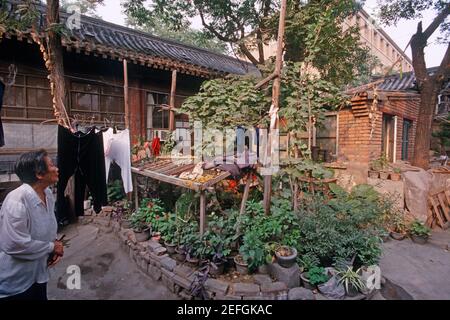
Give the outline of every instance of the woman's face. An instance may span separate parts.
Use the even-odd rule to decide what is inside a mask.
[[[47,166],[47,172],[42,175],[38,175],[40,182],[44,183],[47,185],[52,185],[58,182],[58,175],[59,177],[58,169],[53,163],[52,159],[47,156],[44,158]]]

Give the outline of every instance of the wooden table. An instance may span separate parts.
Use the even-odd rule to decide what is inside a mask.
[[[195,164],[176,164],[170,159],[160,159],[153,162],[149,162],[144,164],[139,167],[132,167],[131,170],[135,175],[133,175],[133,181],[136,206],[138,206],[138,196],[136,175],[139,175],[147,177],[170,184],[200,192],[200,234],[204,233],[206,223],[205,219],[206,213],[206,189],[212,186],[230,176],[230,173],[225,171],[217,176],[203,183],[179,178],[177,176],[184,172],[192,170],[195,166]]]

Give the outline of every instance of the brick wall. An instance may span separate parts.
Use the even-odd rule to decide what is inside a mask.
[[[390,96],[386,94],[384,100],[379,100],[378,109],[373,118],[374,124],[372,131],[372,122],[368,114],[364,114],[359,111],[359,114],[350,108],[343,109],[339,113],[339,149],[338,160],[364,163],[368,163],[372,160],[380,157],[382,150],[382,128],[383,114],[388,114],[393,116],[397,116],[397,136],[396,159],[401,161],[403,137],[403,125],[404,119],[412,120],[408,149],[408,160],[412,159],[415,135],[420,100],[416,94]],[[368,109],[372,104],[373,100],[367,99],[365,103]],[[358,103],[361,104],[362,97],[357,97]]]

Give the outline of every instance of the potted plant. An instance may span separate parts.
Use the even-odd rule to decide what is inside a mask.
[[[149,240],[151,235],[151,230],[149,226],[144,224],[139,224],[141,225],[135,225],[133,228],[134,234],[135,232],[135,237],[137,242],[143,242]]]
[[[236,270],[239,274],[243,275],[247,275],[249,272],[248,263],[244,261],[243,255],[239,254],[234,257],[234,261],[236,268]]]
[[[175,214],[169,213],[171,214],[165,214],[161,220],[162,220],[159,225],[159,229],[162,235],[164,242],[164,246],[166,247],[168,254],[174,254],[177,243],[176,238],[177,240],[177,218]]]
[[[302,281],[305,288],[312,290],[317,288],[317,286],[326,282],[330,279],[329,278],[326,271],[323,267],[319,267],[315,266],[310,269],[306,272],[303,272],[300,276]]]
[[[345,288],[347,295],[351,297],[357,296],[359,292],[363,292],[366,287],[360,275],[360,269],[353,271],[353,267],[349,267],[345,270],[338,271],[337,276],[339,278],[338,283],[343,284]]]
[[[383,171],[385,170],[381,171],[380,172],[380,179],[384,180],[388,180],[390,173],[389,171]]]
[[[424,223],[418,220],[414,220],[410,227],[410,232],[411,238],[415,243],[424,244],[427,242],[429,237],[431,233],[431,231],[428,227],[424,225]]]
[[[275,254],[277,262],[279,265],[285,268],[289,268],[293,266],[296,262],[297,256],[297,252],[296,248],[288,246],[278,246],[275,250]]]
[[[400,181],[401,179],[401,169],[399,168],[394,168],[390,175],[391,180],[396,181]]]
[[[407,231],[407,226],[405,222],[403,214],[399,212],[394,212],[391,218],[391,229],[390,234],[391,238],[392,238],[396,240],[402,240],[406,237]]]

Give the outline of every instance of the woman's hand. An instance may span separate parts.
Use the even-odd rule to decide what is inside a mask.
[[[53,251],[56,256],[62,257],[64,254],[64,250],[63,243],[61,241],[55,240],[54,243],[54,251]]]

